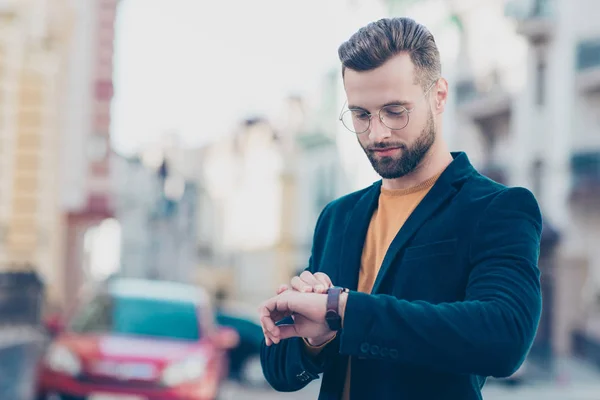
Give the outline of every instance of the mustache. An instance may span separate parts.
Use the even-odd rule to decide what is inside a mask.
[[[367,148],[367,150],[372,151],[383,150],[399,148],[404,149],[406,148],[406,145],[402,143],[375,143]]]

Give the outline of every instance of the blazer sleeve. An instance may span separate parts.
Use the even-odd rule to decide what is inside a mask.
[[[497,195],[486,208],[473,234],[470,251],[471,272],[467,284],[465,300],[460,302],[433,304],[422,301],[404,301],[388,295],[372,295],[354,292],[349,293],[346,306],[343,329],[341,335],[340,353],[372,359],[386,360],[449,372],[501,377],[510,376],[519,368],[532,344],[541,314],[541,296],[538,263],[542,224],[541,213],[533,194],[524,188],[509,188]]]
[[[319,377],[331,363],[332,357],[338,354],[339,344],[339,338],[336,338],[326,346],[322,350],[318,355],[310,355],[302,338],[296,337],[284,340],[267,347],[263,338],[261,345],[261,363],[264,375],[269,384],[277,391],[288,392],[300,390],[313,380]],[[313,239],[312,252],[307,270],[315,273],[317,269],[314,263],[315,255],[320,246],[320,238],[319,233],[328,207],[327,205],[318,218]],[[278,323],[291,323],[284,320]]]

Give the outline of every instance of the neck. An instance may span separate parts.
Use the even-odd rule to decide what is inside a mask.
[[[432,146],[419,165],[410,173],[401,177],[393,179],[382,179],[382,186],[386,189],[394,190],[399,189],[406,189],[420,184],[434,176],[440,173],[451,163],[453,159],[446,145],[440,141],[438,144],[437,140]]]

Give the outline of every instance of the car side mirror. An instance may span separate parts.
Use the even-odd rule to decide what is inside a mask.
[[[240,342],[240,336],[236,330],[228,327],[220,327],[214,335],[213,339],[216,345],[220,348],[224,350],[230,350],[238,346]]]

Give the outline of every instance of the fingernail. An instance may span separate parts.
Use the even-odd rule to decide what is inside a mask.
[[[323,291],[325,289],[323,285],[316,285],[315,287],[316,291]]]
[[[312,288],[308,286],[306,286],[303,288],[303,292],[311,292],[312,290]]]

